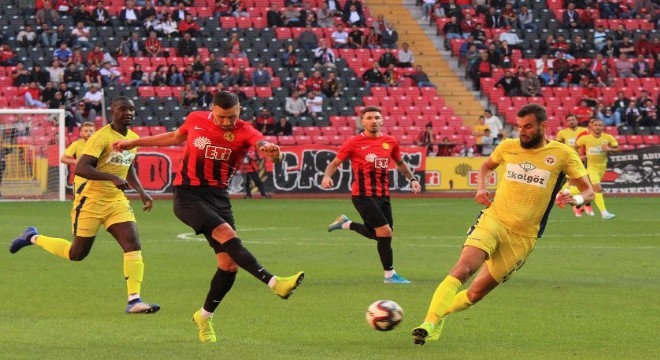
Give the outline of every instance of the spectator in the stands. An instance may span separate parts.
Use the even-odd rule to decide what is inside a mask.
[[[241,42],[237,32],[233,32],[230,36],[229,40],[225,43],[224,47],[227,54],[228,52],[228,57],[233,58],[246,57],[246,53],[243,51]]]
[[[427,123],[424,130],[422,130],[415,141],[415,145],[425,147],[427,154],[427,156],[431,155],[435,155],[434,149],[435,139],[433,130],[432,123]]]
[[[528,69],[526,78],[521,82],[521,91],[523,96],[528,97],[540,96],[541,86],[540,80],[537,76],[532,69]]]
[[[630,37],[626,36],[625,36],[622,41],[619,45],[619,52],[620,54],[624,54],[629,58],[634,58],[635,56],[635,48],[634,44],[630,39]]]
[[[143,22],[147,19],[152,16],[156,19],[157,13],[156,9],[154,6],[152,1],[150,0],[145,1],[145,5],[141,8],[140,13],[140,21],[144,21]]]
[[[497,50],[495,43],[490,43],[487,48],[486,52],[488,56],[488,60],[491,65],[500,67],[502,65],[501,63],[502,59],[499,52]]]
[[[53,58],[59,60],[62,64],[66,66],[67,65],[71,62],[71,60],[73,53],[68,47],[66,43],[61,43],[59,47],[53,53]]]
[[[497,47],[496,46],[496,51],[500,58],[500,66],[503,68],[509,68],[513,67],[513,49],[509,46],[507,41],[501,41]]]
[[[581,100],[578,106],[574,108],[573,113],[577,119],[579,126],[587,126],[591,118],[595,116],[593,109],[588,104],[586,100]]]
[[[307,108],[307,113],[311,116],[313,120],[317,120],[320,115],[321,117],[323,110],[323,99],[320,95],[313,91],[309,91],[307,95],[307,99],[305,101]]]
[[[60,83],[64,81],[64,68],[60,66],[60,64],[59,60],[55,59],[54,58],[51,62],[51,66],[47,67],[46,68],[47,73],[48,71],[50,77],[49,82],[53,83],[55,86],[59,86]]]
[[[197,105],[197,102],[199,98],[199,94],[193,89],[192,84],[189,83],[185,85],[181,95],[181,106],[185,108],[188,108],[194,105]]]
[[[326,4],[331,16],[341,16],[343,12],[339,0],[326,0],[322,3]]]
[[[473,88],[476,92],[481,90],[480,79],[483,78],[488,78],[492,76],[493,66],[489,63],[488,58],[488,53],[485,51],[481,51],[479,55],[479,59],[476,60],[472,68],[472,73],[468,74],[473,82]]]
[[[166,76],[166,83],[170,86],[184,86],[185,82],[183,76],[179,70],[177,65],[173,64],[169,64]]]
[[[272,77],[269,72],[266,68],[264,62],[258,64],[257,69],[254,70],[251,77],[252,85],[258,87],[272,87]]]
[[[269,110],[269,109],[262,107],[259,113],[256,117],[254,123],[256,129],[260,131],[264,135],[274,135],[275,121]]]
[[[145,41],[145,45],[146,55],[149,57],[158,57],[162,56],[163,51],[161,41],[159,40],[155,31],[149,31],[149,37]]]
[[[198,52],[198,48],[196,43],[191,37],[191,33],[184,33],[182,38],[179,42],[177,46],[177,52],[178,56],[185,57],[194,57]]]
[[[201,28],[194,20],[191,14],[185,16],[184,20],[179,22],[178,26],[179,34],[184,35],[189,33],[192,37],[201,36]]]
[[[362,2],[358,0],[346,0],[343,6],[342,11],[342,15],[350,11],[351,7],[351,6],[355,6],[357,12],[362,16],[364,15]]]
[[[645,58],[652,57],[653,49],[653,45],[648,39],[646,33],[641,33],[638,40],[634,41],[634,51],[637,56],[641,55]]]
[[[660,78],[660,53],[659,53],[655,55],[653,70],[653,77],[657,79],[658,78]]]
[[[298,91],[292,91],[291,96],[285,99],[285,109],[286,113],[293,117],[294,119],[298,119],[306,113],[307,109],[305,102],[299,95]]]
[[[604,126],[620,126],[621,124],[620,114],[617,112],[613,112],[610,107],[600,107],[597,111],[597,117],[602,121]]]
[[[482,45],[486,43],[488,39],[488,37],[485,31],[483,30],[481,22],[477,22],[473,30],[468,37],[469,40],[469,38],[473,38],[475,43]]]
[[[328,47],[327,40],[321,39],[319,42],[319,47],[314,50],[314,60],[316,65],[326,67],[332,68],[336,68],[335,61],[335,55],[333,50]]]
[[[40,44],[44,47],[55,47],[58,41],[58,37],[56,32],[56,28],[52,28],[46,23],[40,25],[38,29],[38,35]]]
[[[596,85],[592,82],[588,82],[586,88],[585,86],[582,90],[582,100],[586,101],[586,103],[590,106],[595,108],[599,102],[599,94],[598,89],[593,85]]]
[[[103,96],[102,92],[98,89],[96,85],[92,85],[83,97],[83,101],[85,105],[85,112],[87,115],[87,121],[94,121],[97,115],[102,112],[102,102]]]
[[[67,86],[69,88],[80,88],[85,81],[84,75],[82,72],[75,64],[72,63],[67,66],[68,67],[64,70],[63,81]]]
[[[167,78],[167,69],[165,65],[158,65],[155,70],[151,75],[150,73],[150,79],[151,85],[156,87],[159,86],[166,86],[168,85]]]
[[[463,38],[467,38],[472,32],[475,28],[475,25],[479,22],[473,18],[471,13],[467,12],[464,16],[462,20],[460,21],[460,25]]]
[[[364,32],[356,25],[358,24],[353,24],[349,33],[348,40],[348,46],[353,49],[363,48],[365,44],[366,37]]]
[[[523,42],[519,37],[514,27],[507,25],[505,28],[506,31],[501,33],[499,36],[498,40],[501,41],[506,41],[510,47],[514,48],[515,49],[520,49],[520,44],[524,43]]]
[[[134,87],[139,87],[144,85],[148,85],[148,76],[146,76],[144,72],[143,72],[140,64],[135,64],[134,69],[131,73],[131,86]],[[146,80],[145,82],[145,76]]]
[[[515,77],[510,69],[507,69],[504,76],[497,81],[494,85],[495,88],[502,88],[506,96],[512,97],[515,96],[520,96],[521,92],[521,84],[517,77]]]
[[[635,105],[637,106],[635,107],[642,108],[646,103],[646,101],[651,99],[649,96],[648,90],[642,90],[637,99]]]
[[[99,68],[104,61],[104,53],[100,47],[96,46],[92,51],[88,52],[87,57],[87,64],[89,65],[94,64],[98,66]]]
[[[281,13],[284,26],[291,27],[301,27],[303,24],[301,20],[301,14],[298,9],[294,8],[293,4],[289,4]]]
[[[618,26],[617,24],[617,28],[612,34],[614,41],[615,45],[620,46],[621,42],[623,41],[625,37],[630,37],[630,33],[626,30],[624,25],[623,24],[619,24]]]
[[[615,67],[618,78],[634,78],[636,77],[633,72],[634,64],[631,59],[629,59],[623,52],[619,56],[619,60],[615,62]]]
[[[461,7],[456,2],[456,0],[448,0],[450,1],[443,2],[443,3],[442,7],[446,17],[450,18],[453,17],[457,17],[457,19],[461,20],[463,15]]]
[[[580,23],[584,29],[593,29],[595,24],[596,18],[596,14],[594,10],[590,7],[586,7],[580,16]]]
[[[385,24],[385,29],[381,35],[381,44],[383,48],[392,49],[396,49],[398,40],[398,33],[394,28],[391,22],[387,21]]]
[[[30,82],[36,82],[39,86],[44,87],[49,80],[50,80],[50,76],[48,72],[41,66],[43,65],[36,63],[33,67],[30,73]],[[6,44],[0,47],[0,63],[2,60],[2,55],[7,48],[8,50],[8,45]]]
[[[531,11],[529,10],[527,5],[520,5],[520,12],[518,15],[518,25],[521,30],[526,31],[526,30],[535,31],[537,27],[534,23],[534,17]]]
[[[56,88],[54,83],[49,81],[46,86],[42,91],[41,96],[41,100],[45,103],[49,103],[54,97],[55,93],[57,93],[58,89]]]
[[[580,35],[576,35],[573,39],[570,44],[569,53],[575,58],[585,58],[589,57],[589,53],[585,42]]]
[[[122,51],[122,56],[139,57],[144,56],[146,49],[144,43],[140,38],[139,34],[136,32],[132,32],[129,40],[123,44]]]
[[[575,3],[569,2],[566,10],[563,14],[562,24],[564,28],[571,29],[578,29],[582,28],[582,26],[579,12],[576,10]]]
[[[398,51],[397,56],[396,66],[402,68],[409,68],[413,67],[415,60],[414,55],[407,42],[404,42],[401,49]]]
[[[422,15],[421,20],[424,21],[428,19],[431,15],[433,10],[436,3],[436,1],[434,0],[423,0],[422,3]],[[444,12],[443,10],[443,14],[444,16]]]
[[[11,74],[12,76],[12,85],[16,87],[20,87],[24,85],[29,84],[30,80],[30,74],[28,70],[24,66],[22,61],[17,62],[15,67]]]
[[[235,81],[234,74],[229,67],[229,64],[225,63],[224,63],[220,69],[219,73],[218,82],[209,83],[206,85],[212,86],[216,84],[221,83],[226,87],[233,85]],[[210,70],[212,71],[212,67]]]
[[[119,19],[121,23],[127,26],[135,26],[141,22],[141,14],[139,9],[135,7],[135,0],[126,0],[126,7],[121,10],[119,15]]]
[[[89,11],[87,11],[86,4],[82,2],[76,6],[72,16],[73,21],[74,25],[81,21],[87,26],[95,25],[94,19]]]
[[[616,77],[608,63],[606,63],[601,66],[601,69],[597,72],[595,76],[596,80],[595,80],[598,87],[611,87],[614,83]]]
[[[365,18],[361,11],[357,11],[357,6],[351,5],[348,12],[344,12],[342,19],[348,26],[352,26],[354,24],[360,27],[364,27],[366,24]]]
[[[629,98],[626,97],[623,91],[618,91],[616,97],[612,102],[612,110],[620,114],[620,118],[623,118],[624,112],[625,110],[628,106],[630,102],[631,102]]]
[[[600,54],[607,58],[618,58],[620,53],[618,46],[615,45],[613,40],[611,37],[607,37],[606,42],[600,50]]]
[[[30,47],[35,47],[37,44],[37,34],[34,30],[30,24],[26,24],[21,31],[17,34],[16,39],[21,47],[27,48]]]
[[[486,129],[483,136],[481,140],[482,144],[482,148],[480,154],[483,156],[488,156],[493,152],[494,148],[493,141],[494,143],[494,138],[492,137],[489,129]]]
[[[186,9],[186,5],[182,2],[178,2],[177,4],[177,8],[172,12],[173,19],[178,22],[184,21],[187,15],[191,15],[191,13]]]
[[[314,70],[311,77],[309,77],[306,81],[306,90],[309,91],[314,91],[317,93],[321,93],[325,80],[322,76],[321,71],[317,70]]]
[[[596,50],[600,52],[601,48],[602,49],[606,42],[607,35],[607,31],[603,23],[599,23],[596,27],[593,34],[593,43]]]
[[[475,140],[476,149],[479,154],[482,150],[482,143],[483,137],[485,133],[489,128],[485,123],[485,116],[479,116],[477,123],[472,127],[472,135],[474,136]]]
[[[103,87],[114,86],[118,86],[121,75],[121,72],[117,69],[112,67],[112,64],[109,62],[105,62],[99,72],[102,78],[102,83]]]
[[[238,87],[251,86],[251,78],[247,72],[246,69],[245,65],[241,64],[240,66],[239,64],[238,70],[233,74],[232,79],[233,79],[232,84],[238,86]]]
[[[290,68],[294,68],[298,66],[298,53],[296,49],[293,44],[289,44],[284,51],[280,53],[280,62],[282,67]]]
[[[639,108],[642,117],[638,124],[639,126],[643,126],[652,127],[658,125],[657,118],[657,108],[651,99],[647,99],[642,107]]]
[[[505,27],[505,23],[503,17],[498,13],[496,8],[493,6],[491,6],[488,11],[488,15],[486,15],[486,28],[492,29],[495,28],[503,28]]]
[[[57,11],[53,7],[53,3],[50,1],[42,1],[43,7],[36,12],[35,20],[38,25],[45,23],[52,27],[56,26],[59,22],[59,15]]]
[[[473,72],[475,63],[479,59],[480,55],[480,51],[477,47],[477,45],[473,43],[469,47],[462,57],[466,62],[466,74],[470,74]]]
[[[638,124],[642,119],[642,115],[640,109],[636,107],[634,99],[631,99],[628,105],[622,112],[622,123],[631,127],[636,128]]]
[[[23,95],[26,106],[33,107],[42,108],[46,108],[49,106],[41,100],[41,90],[36,82],[31,82],[25,91],[24,95]]]
[[[71,32],[71,35],[74,41],[74,45],[83,48],[87,49],[91,49],[93,46],[90,40],[90,29],[86,27],[83,22],[79,22],[76,26]]]
[[[290,124],[286,116],[281,116],[278,121],[275,125],[274,131],[274,135],[279,136],[288,136],[293,135],[293,127],[291,123]]]
[[[383,75],[388,86],[392,86],[394,87],[399,86],[400,72],[395,68],[394,64],[390,64],[385,70],[383,73]]]
[[[653,77],[652,70],[649,63],[642,54],[638,54],[637,59],[634,63],[633,68],[633,72],[638,78]]]
[[[199,87],[198,94],[197,106],[203,109],[209,109],[212,103],[213,95],[208,89],[208,87],[204,84],[203,84]]]
[[[509,26],[513,28],[517,28],[518,27],[517,23],[518,19],[517,13],[513,7],[511,3],[506,3],[504,7],[501,12],[502,17],[504,21],[505,26]]]
[[[503,124],[501,119],[492,113],[491,109],[486,109],[483,116],[484,120],[484,124],[490,129],[491,135],[495,136],[498,134],[504,133],[504,129]]]
[[[362,78],[365,83],[365,88],[369,89],[374,86],[382,86],[386,87],[387,83],[384,77],[384,75],[379,66],[378,62],[373,62],[372,67],[364,72],[362,75]]]
[[[328,4],[322,2],[319,6],[316,12],[317,24],[320,27],[325,28],[329,28],[334,27],[334,13],[328,8]]]
[[[386,52],[382,53],[378,60],[378,64],[383,68],[387,68],[389,65],[397,63],[397,59],[393,52],[394,51],[384,51]]]
[[[307,89],[307,80],[305,76],[305,72],[303,71],[298,71],[298,72],[294,80],[290,83],[289,87],[290,92],[297,92],[302,96],[306,95]]]
[[[309,55],[312,51],[318,47],[319,41],[318,37],[312,29],[312,25],[307,25],[304,31],[301,32],[296,39],[299,48],[303,49]]]
[[[159,27],[160,31],[162,35],[169,38],[179,36],[179,32],[178,23],[173,18],[172,13],[167,13],[164,18]]]
[[[444,44],[445,50],[450,50],[450,46],[451,40],[456,39],[462,39],[462,30],[456,16],[452,16],[448,22],[443,26],[443,32],[445,36],[444,39]]]
[[[414,71],[408,75],[407,76],[411,78],[416,86],[420,87],[431,87],[436,88],[436,85],[431,82],[428,76],[423,70],[421,65],[416,65]]]
[[[204,65],[204,69],[200,75],[199,74],[199,79],[201,79],[202,83],[208,86],[214,86],[219,83],[219,73],[214,73],[210,65]]]
[[[226,16],[231,16],[233,11],[234,2],[231,0],[215,0],[215,4],[214,15],[219,17]],[[272,11],[269,7],[266,11]]]
[[[103,1],[100,0],[96,2],[95,9],[92,10],[92,17],[94,22],[96,26],[111,26],[111,20],[109,12],[105,9],[103,5]]]
[[[365,48],[372,49],[379,49],[382,47],[381,44],[381,35],[377,32],[376,32],[374,27],[370,25],[368,33],[366,36],[365,43]],[[660,51],[660,46],[659,49]]]
[[[547,35],[546,35],[545,39],[541,40],[538,47],[537,55],[536,57],[538,58],[545,54],[554,56],[557,51],[556,41],[555,40],[554,35],[550,34],[549,34]]]
[[[558,34],[556,38],[556,40],[555,44],[557,48],[558,51],[563,51],[566,59],[571,60],[576,58],[569,54],[571,45],[569,42],[563,34]]]
[[[337,76],[335,72],[329,72],[327,78],[323,84],[322,92],[325,96],[329,98],[338,97],[342,96],[343,92],[343,87],[341,82]]]
[[[333,48],[338,49],[345,48],[349,48],[348,41],[349,33],[345,31],[343,24],[338,24],[336,29],[330,36],[332,40]]]

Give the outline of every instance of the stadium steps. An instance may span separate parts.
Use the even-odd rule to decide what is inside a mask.
[[[428,75],[431,81],[438,86],[438,94],[444,97],[447,105],[453,108],[456,115],[460,116],[470,124],[472,119],[483,114],[484,106],[475,98],[473,94],[465,85],[458,74],[452,70],[450,64],[445,61],[432,42],[421,27],[418,21],[410,12],[407,7],[414,6],[414,1],[406,0],[366,0],[366,4],[373,14],[385,14],[385,19],[392,22],[399,35],[399,46],[404,42],[408,42],[415,55],[416,64],[422,65],[423,69]]]

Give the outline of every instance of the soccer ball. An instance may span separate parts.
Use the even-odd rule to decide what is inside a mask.
[[[378,300],[369,306],[366,312],[366,319],[368,324],[373,328],[379,331],[389,331],[395,328],[403,319],[403,310],[396,302],[389,300]]]

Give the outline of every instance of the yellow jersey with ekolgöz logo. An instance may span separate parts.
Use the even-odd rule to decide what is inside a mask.
[[[565,177],[578,178],[588,175],[579,157],[573,148],[557,141],[553,141],[540,148],[526,149],[521,146],[519,139],[507,139],[497,146],[490,157],[495,163],[505,167],[504,178],[499,182],[493,203],[484,213],[493,217],[510,231],[521,235],[539,238],[542,234],[556,194],[560,189]]]
[[[618,142],[611,134],[601,133],[599,137],[595,137],[594,134],[588,134],[579,138],[576,143],[576,147],[584,147],[587,161],[587,167],[590,169],[605,171],[607,164],[607,152],[602,149],[603,145],[607,145],[610,147],[614,148],[618,147]]]
[[[90,137],[84,150],[82,155],[89,155],[98,158],[96,169],[101,172],[109,173],[126,180],[129,168],[136,156],[137,148],[120,152],[114,151],[111,146],[114,141],[136,139],[140,137],[130,129],[127,132],[126,137],[112,129],[111,125],[106,125]],[[125,199],[124,193],[113,184],[113,182],[105,180],[87,180],[80,194],[88,198],[107,201],[115,201]]]
[[[559,131],[556,136],[556,140],[572,147],[575,146],[576,140],[579,134],[583,133],[583,132],[587,131],[587,128],[577,126],[575,130],[573,130],[570,128],[565,128]]]

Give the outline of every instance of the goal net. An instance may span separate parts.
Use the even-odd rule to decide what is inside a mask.
[[[67,135],[65,131],[65,111],[60,109],[0,109],[0,199],[16,201],[25,200],[53,200],[64,201],[66,185],[66,166],[59,161],[67,143]]]

